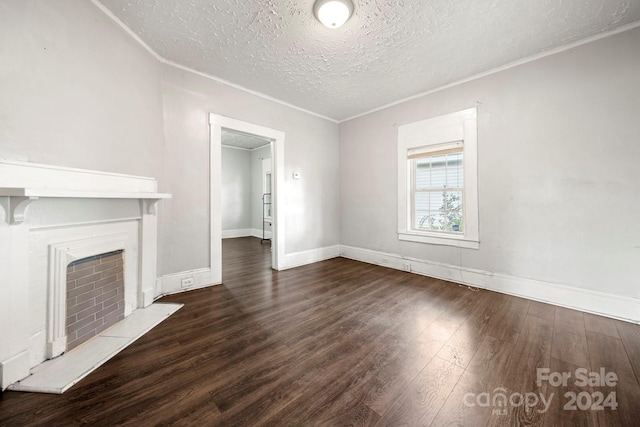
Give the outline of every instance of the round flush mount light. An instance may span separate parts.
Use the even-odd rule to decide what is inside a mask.
[[[316,17],[322,24],[331,29],[338,28],[344,24],[351,16],[353,12],[353,4],[351,0],[317,0],[314,6],[314,13]]]

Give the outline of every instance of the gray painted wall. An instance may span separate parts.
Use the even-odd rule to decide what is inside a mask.
[[[636,298],[640,297],[640,234],[638,185],[640,181],[640,128],[637,123],[640,116],[640,29],[635,29],[391,107],[344,123],[340,124],[341,244],[432,261],[535,279]],[[478,107],[480,250],[471,250],[398,241],[397,234],[397,126],[474,106]]]
[[[59,1],[9,0],[0,3],[0,157],[65,166],[158,177],[162,177],[163,148],[162,107],[159,62],[92,4],[88,1],[68,0]]]
[[[251,151],[224,147],[222,147],[222,168],[221,175],[222,197],[222,230],[239,230],[251,228],[252,222],[252,155]]]

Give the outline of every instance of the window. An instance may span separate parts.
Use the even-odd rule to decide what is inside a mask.
[[[433,151],[424,149],[415,154],[410,152],[408,157],[410,164],[411,173],[412,229],[422,231],[440,231],[452,233],[464,233],[463,208],[463,148],[459,142],[460,147],[447,148],[443,149],[439,147]]]
[[[474,248],[479,248],[478,226],[476,108],[467,110],[401,126],[398,132],[398,235],[400,240]]]

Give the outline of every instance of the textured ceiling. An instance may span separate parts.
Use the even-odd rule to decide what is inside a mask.
[[[535,54],[640,20],[640,0],[354,0],[355,14],[342,28],[331,30],[326,28],[313,17],[313,0],[98,0],[163,58],[325,116],[341,120]]]
[[[233,131],[226,130],[222,129],[222,145],[229,146],[251,150],[264,146],[270,143],[269,141],[262,138]]]

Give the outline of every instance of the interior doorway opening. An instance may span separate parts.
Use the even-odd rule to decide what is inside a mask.
[[[272,141],[251,135],[244,134],[222,128],[222,163],[221,167],[222,181],[221,185],[222,197],[221,203],[222,217],[222,239],[254,236],[264,243],[270,243],[272,235],[272,170],[271,145]]]
[[[279,270],[284,259],[284,225],[280,207],[281,193],[278,191],[284,187],[284,133],[279,131],[250,123],[222,116],[210,114],[210,138],[211,156],[210,167],[211,193],[210,197],[211,205],[211,267],[214,283],[222,283],[222,238],[254,236],[261,245],[271,245],[271,268]],[[244,156],[246,163],[250,157],[255,167],[251,172],[253,183],[250,190],[240,190],[239,182],[248,180],[246,175],[243,179],[239,170],[228,163],[240,162]],[[242,212],[238,207],[248,199],[259,205],[248,208],[251,212],[250,227],[247,211]],[[235,151],[234,160],[225,161],[223,168],[223,150],[230,152]],[[226,213],[223,201],[234,200],[236,206]],[[235,186],[224,188],[225,181],[235,181]],[[238,151],[246,151],[243,155]]]

